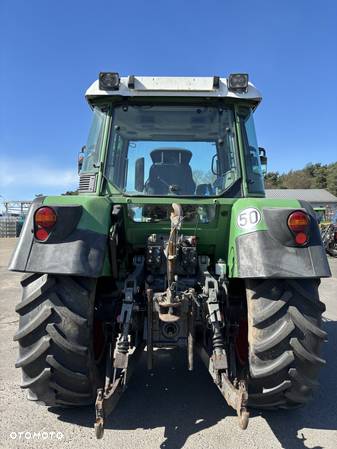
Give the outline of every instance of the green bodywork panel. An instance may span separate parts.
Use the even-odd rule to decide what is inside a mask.
[[[228,266],[228,277],[238,277],[236,248],[235,241],[240,235],[255,232],[264,231],[268,229],[264,220],[263,211],[264,208],[289,208],[300,209],[301,206],[298,200],[289,200],[257,198],[243,198],[236,201],[233,206],[231,217],[231,222],[229,238],[227,258],[226,258]],[[261,218],[257,225],[253,226],[246,230],[239,227],[238,224],[238,215],[247,208],[255,208],[260,212]]]
[[[108,236],[111,224],[111,214],[112,202],[108,197],[92,195],[63,195],[61,196],[49,196],[45,198],[43,204],[46,205],[81,205],[83,208],[81,217],[76,229],[88,230]],[[111,269],[108,254],[106,251],[104,262],[102,276],[109,276],[111,273]]]
[[[110,226],[110,219],[111,201],[107,197],[88,195],[70,195],[72,196],[63,195],[61,196],[49,196],[45,198],[43,204],[46,205],[80,205],[84,208],[78,226],[79,229],[87,229],[102,234],[107,234]]]
[[[208,223],[194,223],[182,222],[181,233],[187,235],[197,235],[198,253],[210,256],[211,262],[215,263],[220,257],[227,263],[227,277],[238,277],[236,247],[235,242],[237,237],[243,234],[268,230],[263,215],[263,208],[302,208],[298,200],[280,200],[250,197],[237,199],[213,198],[192,199],[188,198],[155,198],[112,196],[80,195],[76,196],[51,196],[45,198],[44,205],[80,205],[84,208],[77,229],[86,229],[108,236],[111,226],[111,211],[114,204],[123,205],[123,213],[126,239],[131,248],[138,252],[145,248],[147,237],[151,234],[170,234],[170,220],[164,220],[149,222],[136,222],[128,215],[128,206],[163,205],[170,205],[174,202],[183,205],[194,206],[214,207],[214,218]],[[260,221],[254,226],[244,230],[238,226],[238,215],[247,208],[256,208],[260,213]],[[107,276],[111,274],[110,263],[106,253],[102,276]]]
[[[215,215],[213,220],[206,224],[200,223],[188,223],[183,221],[180,232],[185,235],[197,235],[198,249],[199,254],[208,254],[216,259],[223,258],[226,253],[230,224],[230,216],[231,210],[234,200],[207,200],[203,199],[197,200],[187,200],[171,198],[159,199],[153,199],[153,204],[167,204],[168,206],[174,202],[178,204],[191,206],[195,205],[204,207],[211,206],[215,208]],[[135,222],[129,218],[126,209],[124,215],[127,240],[132,246],[139,247],[144,247],[147,237],[151,234],[170,234],[170,220],[149,223],[145,222]],[[150,204],[148,198],[141,201],[138,199],[133,201],[136,205],[145,204]]]

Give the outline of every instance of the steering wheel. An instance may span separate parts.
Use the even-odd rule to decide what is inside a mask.
[[[163,179],[158,176],[157,175],[157,179],[161,182],[167,187],[168,187],[169,191],[173,193],[177,192],[181,190],[181,187],[179,185],[175,184],[169,185],[171,184],[166,183]]]

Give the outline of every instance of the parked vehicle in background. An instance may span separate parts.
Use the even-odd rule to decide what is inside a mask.
[[[323,207],[316,207],[314,209],[318,223],[320,228],[322,240],[326,252],[332,256],[337,257],[337,211],[333,217],[333,213],[330,209]]]
[[[327,224],[330,222],[327,222],[327,212],[325,207],[314,207],[314,210],[316,215],[317,221],[319,224],[320,225]]]
[[[323,244],[325,249],[328,254],[334,257],[337,257],[337,211],[335,215],[332,219],[331,223],[327,224],[321,231]]]

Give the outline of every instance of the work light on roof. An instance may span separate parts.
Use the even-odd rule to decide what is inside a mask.
[[[238,73],[240,74],[230,74],[228,80],[228,89],[232,91],[239,92],[247,92],[248,88],[248,74]]]
[[[118,73],[116,72],[100,72],[99,75],[99,89],[109,91],[114,90],[118,90],[119,88],[120,81],[120,77]]]

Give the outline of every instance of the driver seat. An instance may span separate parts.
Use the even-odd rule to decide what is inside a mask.
[[[185,149],[171,148],[162,148],[151,151],[150,155],[153,163],[150,168],[149,177],[145,185],[145,190],[147,194],[160,195],[176,194],[177,195],[193,195],[195,192],[196,185],[193,179],[191,167],[189,165],[192,155],[191,151]]]

